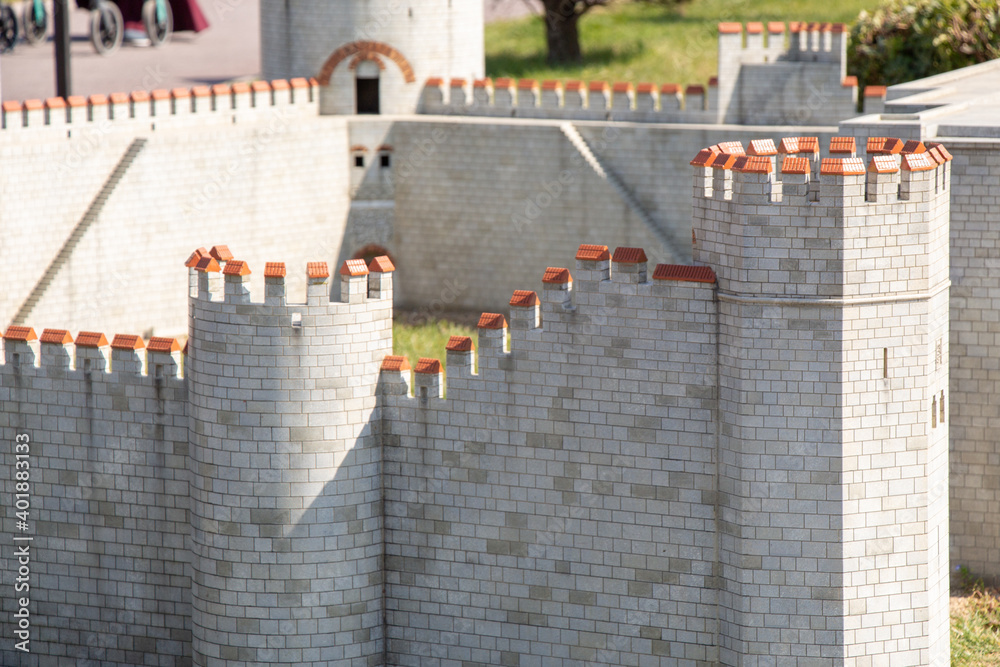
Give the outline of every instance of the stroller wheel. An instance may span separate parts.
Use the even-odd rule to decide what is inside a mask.
[[[173,18],[171,6],[169,0],[145,0],[142,9],[143,24],[153,47],[161,46],[169,41],[173,30]]]
[[[5,53],[13,50],[17,40],[18,34],[18,27],[16,17],[12,9],[6,5],[0,5],[0,53]]]
[[[124,34],[124,21],[120,10],[115,3],[103,0],[99,0],[96,7],[91,13],[91,40],[96,51],[103,56],[111,55],[121,46]]]
[[[24,12],[23,19],[25,39],[31,45],[35,45],[45,40],[48,23],[48,15],[45,6],[41,1],[31,0]]]

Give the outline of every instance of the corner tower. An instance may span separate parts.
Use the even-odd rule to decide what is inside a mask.
[[[429,77],[480,78],[484,77],[483,2],[464,0],[266,0],[261,0],[261,46],[264,79],[303,77],[315,77],[321,85],[321,113],[333,114],[375,113],[399,114],[416,112],[423,82]]]
[[[948,385],[949,157],[942,148],[878,137],[869,142],[867,157],[813,159],[789,155],[776,166],[774,145],[751,145],[748,157],[736,141],[703,150],[695,160],[694,261],[711,266],[718,276],[720,398],[719,431],[720,553],[720,649],[723,664],[766,665],[778,655],[827,666],[881,664],[938,665],[948,662],[948,433],[944,421]],[[815,137],[782,141],[782,153],[794,154],[793,143],[815,143]]]

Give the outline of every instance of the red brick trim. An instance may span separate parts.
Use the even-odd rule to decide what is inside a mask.
[[[402,72],[407,83],[413,83],[415,79],[412,67],[406,58],[394,48],[381,42],[373,41],[357,41],[345,45],[334,51],[324,64],[317,78],[319,84],[325,86],[329,85],[331,76],[336,68],[343,60],[356,54],[360,54],[364,57],[379,55],[384,56],[395,62]]]

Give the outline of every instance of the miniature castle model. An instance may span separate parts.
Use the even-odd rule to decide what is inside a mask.
[[[719,74],[705,86],[484,79],[481,8],[452,0],[316,3],[262,0],[262,61],[269,81],[3,103],[0,156],[3,364],[0,368],[0,438],[31,437],[31,654],[0,646],[2,665],[320,665],[940,665],[948,663],[948,560],[997,581],[1000,543],[1000,258],[1000,129],[994,101],[975,92],[995,90],[1000,61],[863,95],[866,115],[854,117],[858,83],[845,75],[843,27],[825,24],[719,24]],[[452,309],[485,309],[477,340],[454,337],[447,347],[447,398],[440,360],[392,357],[393,307],[434,315]],[[14,638],[16,600],[4,595],[0,631]],[[238,240],[239,259],[223,245],[190,253],[208,237]],[[5,497],[14,498],[14,464],[1,467]]]

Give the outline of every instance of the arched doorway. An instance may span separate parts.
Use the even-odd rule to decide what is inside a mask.
[[[379,92],[380,68],[374,60],[363,60],[358,65],[355,71],[356,79],[356,114],[380,114],[380,96]]]

